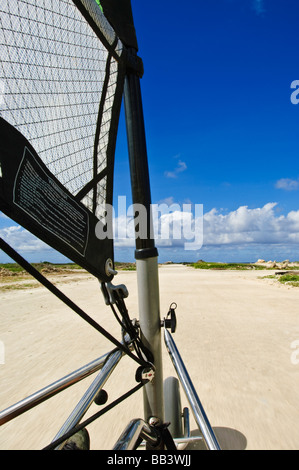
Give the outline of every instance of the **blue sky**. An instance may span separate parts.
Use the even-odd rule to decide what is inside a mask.
[[[145,10],[143,1],[132,1],[139,44],[139,54],[144,61],[145,73],[141,82],[146,126],[153,202],[168,200],[181,203],[187,201],[204,205],[204,214],[212,212],[216,224],[232,234],[224,243],[204,231],[204,246],[198,253],[172,252],[173,257],[190,259],[197,256],[202,259],[252,261],[258,258],[276,259],[299,258],[298,218],[299,174],[298,164],[299,136],[299,107],[291,103],[291,83],[299,78],[297,51],[299,3],[292,0],[225,0],[184,2],[164,0],[156,6],[151,2]],[[243,227],[236,238],[236,228],[229,224],[235,215]],[[124,143],[120,137],[117,158],[122,162]],[[246,237],[251,230],[253,217],[259,225],[252,237]],[[125,194],[125,189],[116,169],[116,180]],[[285,231],[292,232],[292,238],[286,236]],[[271,227],[272,236],[268,233]]]
[[[219,261],[255,261],[259,258],[280,260],[284,259],[299,260],[299,171],[298,167],[299,145],[299,105],[291,103],[292,82],[299,80],[298,33],[299,3],[295,0],[201,0],[186,2],[175,0],[164,0],[160,2],[147,2],[132,0],[133,11],[139,46],[139,55],[143,60],[145,72],[141,81],[147,140],[153,203],[170,202],[181,204],[185,202],[203,205],[203,247],[196,251],[187,251],[174,240],[169,247],[159,247],[160,261],[193,261],[200,259]],[[115,196],[126,195],[130,201],[130,184],[124,118],[122,110],[117,146],[115,170]],[[24,245],[20,250],[34,262],[44,258],[61,261],[63,257],[45,249],[32,239],[32,246]],[[120,242],[116,244],[116,259],[133,261],[134,248]],[[0,231],[13,225],[6,219],[0,218]],[[21,232],[14,227],[16,238]]]

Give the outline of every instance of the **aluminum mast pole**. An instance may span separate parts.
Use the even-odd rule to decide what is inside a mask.
[[[155,379],[144,387],[144,406],[145,420],[148,421],[150,417],[155,417],[162,423],[164,419],[163,392],[163,384],[161,342],[161,327],[159,297],[158,264],[158,253],[155,245],[152,228],[151,198],[145,130],[139,74],[129,69],[125,80],[124,97],[131,179],[133,204],[142,205],[145,214],[144,218],[140,212],[136,220],[137,228],[135,224],[136,238],[136,249],[135,253],[137,273],[139,308],[139,318],[142,340],[152,353],[154,357],[155,373]],[[136,51],[131,49],[132,57],[137,59]]]

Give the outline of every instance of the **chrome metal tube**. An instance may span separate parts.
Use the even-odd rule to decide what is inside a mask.
[[[146,422],[152,417],[158,418],[162,424],[164,419],[163,386],[162,348],[161,341],[161,322],[160,317],[159,294],[158,265],[157,258],[150,258],[142,260],[136,260],[137,271],[138,291],[139,307],[140,317],[139,317],[141,337],[144,344],[152,353],[154,358],[155,372],[155,376],[154,380],[146,385],[143,390],[144,394],[144,418]]]
[[[40,390],[22,400],[0,412],[0,426],[36,406],[76,383],[91,375],[101,369],[110,353],[107,353],[94,361],[73,372]]]
[[[153,427],[152,427],[141,419],[137,419],[131,421],[122,434],[113,448],[114,451],[134,450],[138,439],[140,437],[146,441],[152,446],[156,446],[159,442],[159,438]]]
[[[117,350],[113,353],[112,353],[106,362],[103,366],[102,369],[98,375],[87,390],[79,402],[54,438],[53,442],[75,427],[80,421],[87,411],[93,402],[96,395],[100,391],[123,356],[123,351]],[[62,443],[57,449],[63,448],[64,443]]]
[[[189,410],[186,406],[186,408],[184,408],[183,413],[184,433],[184,438],[188,438],[191,436],[190,427],[189,414]]]
[[[210,424],[203,407],[196,392],[192,382],[180,355],[172,336],[166,328],[164,328],[164,336],[165,344],[179,379],[190,405],[196,422],[202,434],[206,444],[209,450],[221,450],[221,449],[213,430]]]

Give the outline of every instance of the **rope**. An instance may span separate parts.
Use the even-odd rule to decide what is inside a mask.
[[[130,319],[124,300],[115,291],[115,303],[117,307],[122,318],[122,320],[120,320],[114,307],[110,301],[110,306],[116,318],[122,327],[123,329],[123,334],[128,334],[131,339],[136,353],[140,360],[145,360],[143,356],[144,355],[146,359],[147,363],[154,364],[154,357],[150,350],[143,344],[139,335],[137,328],[135,328]]]

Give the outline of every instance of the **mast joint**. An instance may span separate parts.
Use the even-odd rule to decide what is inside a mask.
[[[144,68],[142,59],[138,56],[135,50],[130,48],[131,49],[127,49],[126,65],[127,69],[127,73],[134,74],[138,76],[140,78],[142,78],[144,74]]]

